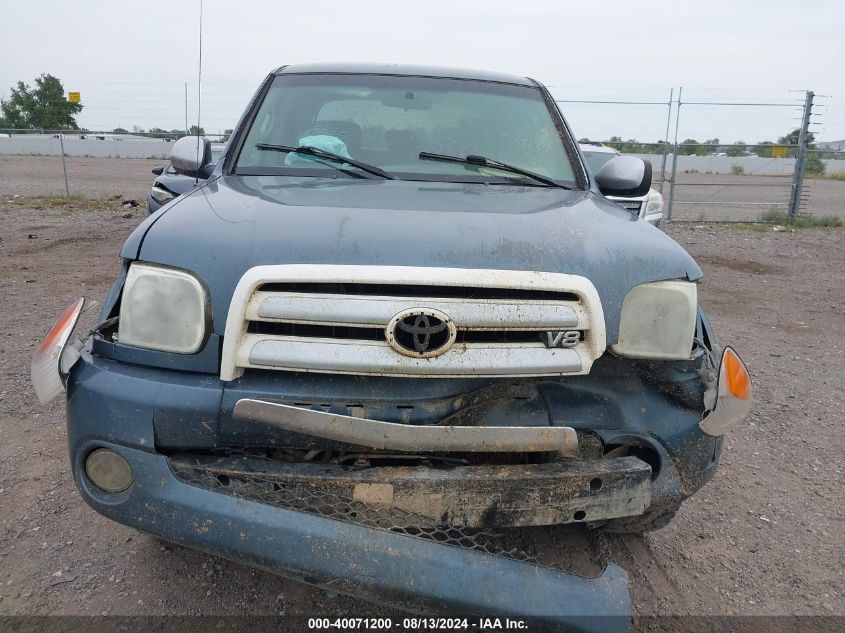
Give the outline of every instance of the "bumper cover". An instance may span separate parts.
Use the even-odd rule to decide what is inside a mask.
[[[599,578],[586,578],[527,563],[304,512],[240,498],[181,482],[157,447],[190,451],[223,446],[271,446],[280,433],[279,428],[232,419],[233,406],[243,398],[355,402],[361,391],[360,382],[335,378],[318,382],[314,376],[252,377],[227,385],[214,376],[107,360],[84,351],[68,378],[68,440],[77,485],[90,506],[114,520],[171,541],[326,588],[421,613],[468,613],[525,614],[568,623],[575,630],[619,630],[631,607],[624,571],[610,564]],[[707,480],[716,466],[720,438],[709,438],[698,428],[699,416],[682,410],[664,391],[644,389],[642,380],[598,366],[589,378],[567,380],[544,389],[542,409],[553,422],[565,420],[575,429],[594,430],[607,445],[646,442],[659,453],[660,474],[651,484],[651,505],[684,498]],[[83,460],[96,446],[111,446],[131,463],[137,481],[128,491],[111,496],[93,489],[83,474]],[[413,384],[396,380],[380,380],[367,384],[393,401],[406,389],[421,400],[435,396],[439,383]],[[532,419],[530,406],[513,409],[513,404],[534,402],[508,398],[508,412],[523,422]],[[500,415],[492,408],[483,423],[495,424]],[[609,616],[603,625],[593,616]]]
[[[600,578],[590,579],[540,566],[408,536],[241,499],[188,485],[175,477],[165,456],[106,442],[90,441],[82,443],[74,454],[75,482],[86,501],[97,511],[114,520],[150,534],[235,561],[250,564],[293,579],[338,592],[419,613],[494,614],[521,616],[560,623],[576,631],[617,630],[626,623],[631,608],[626,575],[623,569],[609,564]],[[94,447],[108,446],[129,461],[136,480],[127,491],[112,495],[96,489],[85,477],[82,466],[84,458]]]

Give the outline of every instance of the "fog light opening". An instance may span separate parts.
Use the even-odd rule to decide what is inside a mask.
[[[124,458],[109,448],[97,448],[87,458],[85,464],[85,471],[88,478],[95,486],[107,492],[116,493],[124,491],[132,485],[133,477],[130,465]]]
[[[614,458],[628,456],[633,456],[638,458],[650,466],[652,470],[651,479],[655,480],[660,473],[661,467],[661,458],[659,453],[651,447],[643,445],[627,445],[611,444],[606,446],[604,458]]]

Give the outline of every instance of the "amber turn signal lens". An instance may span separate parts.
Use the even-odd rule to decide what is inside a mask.
[[[84,304],[84,299],[80,298],[65,310],[37,348],[31,363],[31,377],[35,393],[42,405],[50,401],[64,390],[61,371],[61,359],[67,343],[78,320]]]
[[[750,399],[751,395],[751,379],[744,365],[737,355],[732,349],[728,348],[725,352],[723,363],[723,370],[725,373],[726,383],[730,392],[734,397],[746,400]]]
[[[84,299],[79,299],[68,307],[62,314],[42,341],[37,349],[39,353],[46,352],[60,345],[68,330],[76,321],[83,307]]]

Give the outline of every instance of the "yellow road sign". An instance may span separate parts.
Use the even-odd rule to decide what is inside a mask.
[[[81,95],[80,92],[69,92],[68,95],[68,101],[72,103],[80,103],[81,99]]]
[[[785,146],[774,146],[772,149],[772,157],[787,157],[789,153],[789,148]]]

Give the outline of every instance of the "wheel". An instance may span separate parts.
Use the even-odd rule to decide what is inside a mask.
[[[604,531],[610,533],[641,533],[660,529],[667,526],[675,516],[681,506],[681,502],[670,505],[651,508],[641,515],[606,520],[587,524],[590,528]]]

